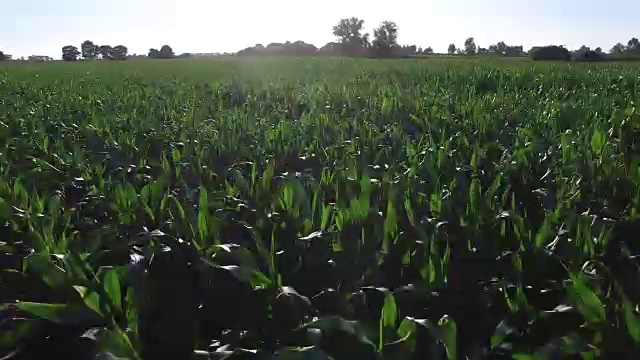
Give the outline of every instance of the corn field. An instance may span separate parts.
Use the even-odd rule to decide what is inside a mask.
[[[7,359],[272,359],[291,360],[518,359],[640,359],[640,126],[640,66],[633,64],[599,64],[533,63],[528,61],[444,59],[409,60],[241,58],[229,60],[196,60],[7,64],[0,67],[0,355]]]

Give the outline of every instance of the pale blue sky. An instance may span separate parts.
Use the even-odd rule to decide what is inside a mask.
[[[487,46],[502,40],[508,44],[524,45],[526,50],[533,45],[562,44],[574,49],[583,44],[608,50],[618,41],[625,43],[632,37],[640,37],[640,0],[401,0],[384,1],[374,0],[325,0],[313,2],[290,0],[231,0],[225,1],[205,0],[0,0],[0,50],[15,56],[48,55],[59,59],[62,46],[69,44],[78,45],[87,38],[98,44],[126,45],[131,53],[146,53],[149,48],[169,44],[177,52],[218,52],[233,51],[260,43],[302,40],[320,46],[333,39],[331,28],[340,18],[354,16],[364,19],[366,30],[370,31],[383,20],[394,20],[400,28],[399,43],[433,47],[437,51],[445,51],[448,44],[453,42],[460,48],[467,37],[473,36],[479,46]]]

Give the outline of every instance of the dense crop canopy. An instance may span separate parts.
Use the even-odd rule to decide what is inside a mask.
[[[8,64],[0,67],[0,289],[0,353],[23,358],[87,358],[99,353],[134,359],[237,358],[274,359],[362,359],[565,358],[637,358],[640,354],[640,271],[637,264],[640,202],[640,68],[633,64],[535,64],[522,60],[489,60],[238,59],[226,61],[181,60],[164,62]]]

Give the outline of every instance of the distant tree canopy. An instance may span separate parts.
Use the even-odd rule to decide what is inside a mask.
[[[640,53],[640,43],[639,39],[635,37],[628,41],[628,43],[626,49],[626,51],[632,53],[636,53],[636,54]]]
[[[364,21],[353,17],[340,20],[333,28],[333,35],[336,36],[336,41],[327,43],[320,48],[302,41],[279,43],[272,43],[265,46],[260,44],[240,50],[236,55],[241,56],[256,56],[260,55],[275,56],[401,56],[412,56],[422,54],[416,45],[399,46],[397,41],[398,33],[398,26],[393,21],[386,21],[374,30],[374,40],[370,41],[369,33],[362,33]],[[431,54],[433,49],[428,48]]]
[[[314,45],[306,43],[302,41],[297,41],[292,43],[288,41],[285,43],[272,43],[267,45],[266,47],[260,44],[241,50],[236,54],[240,56],[254,56],[258,55],[277,56],[308,56],[317,55],[319,50]]]
[[[118,45],[112,48],[112,59],[115,60],[126,60],[128,55],[128,50],[126,46],[122,45]]]
[[[113,58],[113,50],[111,46],[109,45],[102,45],[98,47],[98,52],[102,60],[112,60]]]
[[[4,54],[1,50],[0,52],[0,61],[5,61],[6,59]]]
[[[626,46],[619,42],[613,46],[610,52],[612,56],[608,58],[611,60],[640,60],[640,41],[634,37],[628,41]]]
[[[396,55],[398,51],[397,50],[398,45],[397,41],[398,33],[398,28],[395,22],[389,21],[384,21],[379,27],[374,30],[374,38],[372,46],[374,55],[382,57],[387,57]],[[414,55],[416,51],[415,44],[411,50]]]
[[[170,59],[175,57],[175,55],[173,49],[168,45],[163,45],[160,49],[160,50],[153,48],[149,50],[148,57],[154,59]]]
[[[493,55],[511,57],[525,56],[526,54],[522,46],[511,46],[507,45],[503,40],[494,45],[490,45],[488,49],[483,52],[479,50],[479,53],[483,53]]]
[[[473,37],[469,37],[471,38],[466,39],[464,44],[465,48],[464,52],[465,52],[466,55],[475,55],[477,51],[477,47],[475,41]]]
[[[333,28],[332,34],[338,39],[339,44],[338,48],[342,53],[344,55],[362,55],[366,53],[364,50],[370,47],[369,33],[363,33],[364,24],[364,20],[354,17],[349,18],[341,19]]]
[[[531,48],[530,55],[533,60],[552,60],[567,61],[571,60],[571,52],[562,46],[550,45],[552,46],[537,47]]]
[[[356,17],[342,18],[331,28],[336,40],[329,42],[320,48],[300,40],[294,42],[288,41],[281,43],[275,42],[264,46],[260,44],[243,49],[235,53],[213,54],[198,54],[184,53],[176,55],[170,45],[164,45],[159,49],[151,48],[147,55],[129,55],[127,47],[123,45],[112,47],[108,45],[98,45],[89,39],[81,43],[80,50],[70,44],[62,48],[62,59],[68,61],[74,61],[81,57],[86,60],[100,59],[107,60],[123,60],[133,57],[144,57],[154,59],[163,59],[220,56],[351,56],[374,57],[413,57],[423,55],[434,55],[433,47],[422,48],[415,45],[400,45],[398,41],[399,27],[394,21],[386,20],[373,29],[373,37],[365,31],[365,20]],[[640,40],[634,37],[625,43],[617,42],[607,54],[599,47],[593,50],[584,45],[575,51],[571,51],[562,46],[552,45],[533,48],[527,53],[521,45],[508,45],[503,41],[484,47],[477,45],[473,36],[464,40],[464,47],[458,48],[453,42],[447,47],[447,54],[461,56],[474,56],[529,57],[534,60],[587,61],[632,60],[640,60]],[[0,61],[8,59],[0,51]]]
[[[602,51],[600,48],[593,50],[583,44],[578,50],[573,52],[571,58],[574,61],[586,62],[587,61],[602,61],[607,60],[607,56]]]
[[[81,53],[80,52],[75,46],[71,45],[67,45],[62,48],[62,59],[65,61],[76,61]]]
[[[161,58],[167,59],[168,58],[173,58],[175,55],[173,49],[168,45],[163,45],[161,48],[159,53]]]
[[[621,54],[625,52],[625,47],[622,43],[618,42],[618,43],[614,45],[610,51],[613,54]]]
[[[92,41],[88,40],[85,40],[81,45],[81,50],[82,56],[84,59],[91,60],[96,59],[97,56],[99,51],[98,46],[95,45]]]

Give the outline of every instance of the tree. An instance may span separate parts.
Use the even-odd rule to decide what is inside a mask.
[[[595,51],[590,49],[587,46],[585,50],[582,48],[574,53],[572,57],[573,61],[583,62],[594,61],[604,61],[608,59],[604,53]]]
[[[508,46],[502,41],[501,41],[494,45],[490,45],[488,49],[488,52],[495,55],[505,56],[508,50],[509,46]]]
[[[587,45],[583,45],[576,51],[580,53],[585,53],[591,51],[590,47],[586,46]]]
[[[374,38],[372,46],[377,56],[392,56],[393,48],[398,46],[397,42],[398,32],[398,28],[395,22],[389,21],[384,21],[378,28],[374,29]]]
[[[617,55],[624,53],[626,50],[625,46],[622,43],[618,42],[618,43],[614,45],[610,51],[613,54],[619,54]]]
[[[480,47],[478,50],[478,53],[490,54],[494,55],[511,57],[515,57],[522,56],[526,55],[524,49],[523,51],[523,46],[511,46],[507,45],[503,40],[494,45],[490,45],[488,49],[481,49],[484,51],[480,51]]]
[[[0,52],[0,61],[5,61],[5,56],[3,52],[1,50]]]
[[[369,37],[370,37],[368,33],[364,34],[363,34],[361,39],[360,42],[360,46],[366,49],[371,47],[371,43]]]
[[[369,38],[369,34],[363,34],[364,20],[354,17],[341,19],[332,29],[332,34],[337,37],[340,44],[340,48],[345,55],[356,55],[364,53],[363,49],[369,48],[371,45]]]
[[[127,47],[123,45],[118,45],[112,48],[112,59],[115,60],[125,60],[127,59],[128,51]]]
[[[80,53],[79,51],[75,46],[69,45],[62,47],[62,59],[65,61],[76,61]]]
[[[339,53],[340,47],[341,44],[336,42],[329,42],[319,49],[319,54],[324,55],[331,56],[335,55]]]
[[[531,49],[530,55],[533,60],[554,60],[567,61],[571,60],[571,53],[567,49],[562,46],[556,46],[555,45],[551,46],[537,47]]]
[[[507,46],[504,55],[506,56],[513,57],[526,56],[523,46]]]
[[[639,39],[634,37],[630,40],[629,40],[627,45],[626,52],[633,53],[640,53],[640,41]]]
[[[155,59],[159,58],[160,54],[158,50],[154,48],[151,48],[149,51],[147,56],[150,58]]]
[[[100,47],[99,45],[98,51],[101,57],[101,59],[106,60],[111,60],[113,57],[113,48],[109,45],[101,45]]]
[[[448,50],[448,54],[451,55],[455,54],[456,52],[456,48],[455,43],[454,45],[453,43],[449,45]]]
[[[433,47],[426,47],[428,48],[424,49],[423,54],[427,55],[431,55],[435,53],[434,52],[432,48]]]
[[[472,55],[476,54],[477,48],[473,37],[471,37],[464,41],[466,42],[464,43],[465,49],[465,54],[468,55]]]
[[[159,58],[166,59],[172,58],[174,57],[174,53],[172,49],[169,45],[163,45],[160,50],[159,53]]]
[[[333,35],[337,37],[340,43],[346,44],[359,45],[363,45],[363,40],[364,36],[362,32],[364,25],[364,20],[359,19],[355,17],[341,19],[338,24],[333,27]]]
[[[98,53],[98,48],[92,41],[88,40],[86,40],[81,44],[81,48],[82,56],[84,59],[88,59],[92,60],[96,58]]]

